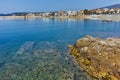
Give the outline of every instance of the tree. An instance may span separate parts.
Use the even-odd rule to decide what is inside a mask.
[[[51,16],[55,16],[55,12],[51,12],[50,15]]]
[[[92,12],[86,9],[84,11],[84,15],[91,15],[92,13]]]

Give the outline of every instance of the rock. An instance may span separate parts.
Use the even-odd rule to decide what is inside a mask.
[[[89,47],[84,47],[80,49],[82,50],[80,51],[87,52],[88,48]]]
[[[107,42],[106,41],[102,41],[102,40],[98,43],[101,45],[107,45]]]
[[[112,47],[117,45],[113,42],[109,42],[108,45]]]
[[[17,54],[22,55],[25,51],[23,48],[21,49],[17,52]]]
[[[92,42],[88,40],[90,39],[89,38],[85,38],[83,39],[77,40],[76,46],[79,47],[83,47],[88,45]]]
[[[105,38],[107,39],[94,38],[90,36],[87,36],[78,40],[77,41],[75,45],[70,45],[69,50],[72,57],[73,55],[73,58],[77,61],[80,66],[84,70],[91,76],[98,79],[103,80],[120,80],[120,61],[119,63],[120,59],[120,38]]]

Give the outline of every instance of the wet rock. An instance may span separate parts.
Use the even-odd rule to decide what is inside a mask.
[[[120,80],[120,61],[119,63],[120,59],[120,38],[108,38],[106,39],[94,38],[90,36],[87,36],[78,40],[77,41],[75,45],[73,45],[69,46],[69,49],[70,53],[80,66],[84,70],[91,76],[100,80]]]

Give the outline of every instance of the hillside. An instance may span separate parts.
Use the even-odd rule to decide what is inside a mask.
[[[105,8],[110,8],[108,9],[116,8],[120,8],[120,4],[114,4],[116,5],[105,6],[107,7],[103,7],[100,9]]]

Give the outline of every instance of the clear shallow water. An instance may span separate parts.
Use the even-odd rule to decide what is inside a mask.
[[[4,67],[7,63],[11,63],[13,61],[9,62],[5,62],[8,60],[17,53],[21,48],[21,46],[23,46],[22,48],[27,47],[22,45],[29,41],[39,42],[37,44],[35,47],[34,46],[33,52],[25,52],[28,53],[32,53],[36,50],[44,48],[46,48],[45,50],[53,48],[56,50],[54,51],[58,50],[58,51],[54,53],[59,53],[64,54],[68,53],[67,46],[69,44],[74,44],[76,40],[87,35],[91,35],[91,36],[104,38],[109,37],[120,37],[120,22],[109,22],[103,21],[87,20],[83,20],[65,19],[25,19],[27,20],[21,19],[16,19],[12,20],[0,20],[0,56],[1,60],[0,64],[3,71],[4,69]],[[18,64],[21,59],[16,62],[14,62]],[[45,44],[39,45],[38,44],[41,44],[41,42]],[[19,59],[19,55],[18,57],[15,59]],[[56,47],[53,47],[53,43],[54,45]],[[64,55],[65,59],[66,58],[65,56],[67,55]],[[25,70],[27,69],[26,67]],[[49,42],[49,46],[48,44]],[[28,63],[27,61],[26,63]],[[13,54],[14,52],[14,55]],[[12,53],[12,56],[11,55]],[[29,56],[30,58],[30,55]],[[61,59],[60,60],[61,62]]]

